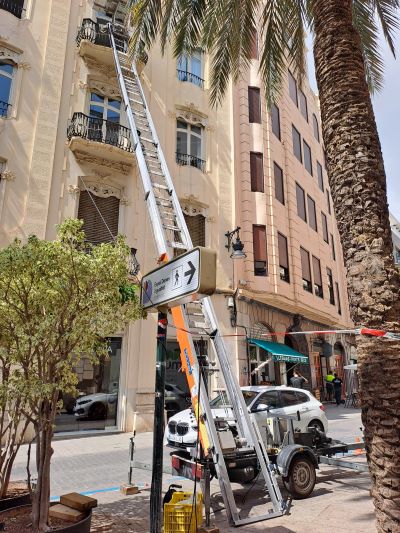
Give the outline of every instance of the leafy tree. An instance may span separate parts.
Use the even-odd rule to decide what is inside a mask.
[[[90,357],[94,364],[107,355],[107,336],[122,330],[128,322],[142,316],[137,297],[128,280],[128,257],[130,252],[121,236],[115,242],[93,246],[85,243],[81,220],[67,220],[58,227],[58,238],[54,241],[42,241],[34,236],[29,237],[26,244],[16,241],[0,252],[0,351],[8,353],[14,367],[14,374],[19,387],[23,390],[26,403],[24,414],[27,420],[32,423],[35,431],[36,461],[38,480],[33,495],[33,530],[42,532],[47,530],[50,490],[50,462],[53,451],[51,445],[60,392],[73,392],[78,381],[74,369],[81,356]]]
[[[135,31],[132,42],[132,51],[138,46],[148,48],[159,38],[163,50],[170,43],[175,56],[199,46],[212,55],[210,98],[215,105],[221,101],[231,80],[235,82],[250,63],[252,41],[258,28],[260,59],[260,70],[264,83],[267,102],[271,103],[279,95],[283,76],[288,66],[295,70],[301,81],[305,68],[304,34],[307,29],[312,34],[314,55],[322,119],[323,138],[327,155],[328,174],[345,261],[351,317],[356,325],[399,332],[400,297],[400,276],[394,265],[388,212],[384,165],[371,100],[371,92],[382,87],[383,65],[379,49],[379,25],[390,48],[394,54],[394,36],[399,27],[400,0],[139,0],[132,11],[132,20]],[[368,460],[373,486],[372,491],[379,531],[398,531],[400,527],[400,456],[399,452],[400,394],[400,347],[398,342],[363,337],[357,340],[358,361],[361,390],[362,411]]]

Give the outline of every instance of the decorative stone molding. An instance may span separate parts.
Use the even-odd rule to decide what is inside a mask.
[[[88,88],[88,84],[81,80],[79,80],[78,83],[78,87],[81,89],[86,90]]]
[[[2,180],[9,181],[14,181],[16,177],[15,173],[13,171],[5,169],[0,175]]]
[[[0,59],[4,59],[12,61],[18,65],[19,62],[21,58],[21,52],[19,52],[1,44],[0,45]]]
[[[98,80],[90,79],[88,83],[90,90],[94,90],[109,98],[120,98],[120,93],[119,89],[117,85],[112,85],[108,83]]]
[[[128,173],[132,165],[110,160],[89,154],[78,150],[74,150],[74,154],[77,161],[105,167],[113,169],[118,171],[124,174]]]
[[[91,57],[87,56],[84,57],[86,64],[89,69],[98,71],[100,73],[105,76],[108,80],[113,80],[111,81],[117,80],[117,79],[114,66],[110,66],[105,64],[99,63],[98,61]]]
[[[216,217],[212,216],[206,218],[206,222],[211,223],[215,223],[216,221]]]
[[[176,115],[175,113],[176,118],[181,118],[187,122],[194,125],[198,125],[199,124],[206,128],[207,124],[208,116],[203,113],[199,111],[198,107],[193,103],[186,102],[184,106],[176,106]]]
[[[201,215],[206,217],[206,213],[208,205],[198,201],[197,197],[193,195],[189,195],[184,199],[180,200],[181,206],[183,211],[186,215],[191,216]]]
[[[31,64],[25,61],[20,61],[22,62],[18,63],[18,68],[24,70],[31,70]]]
[[[131,203],[131,201],[127,198],[129,197],[123,196],[120,199],[120,204],[126,206],[130,205]]]
[[[72,195],[78,195],[80,192],[80,187],[77,185],[70,184],[69,186],[68,184],[68,193]]]
[[[107,198],[112,196],[122,200],[123,198],[121,189],[108,184],[97,182],[92,178],[85,176],[79,176],[81,185],[77,188],[81,191],[86,191],[90,192],[99,197]]]

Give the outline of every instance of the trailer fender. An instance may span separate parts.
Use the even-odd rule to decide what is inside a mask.
[[[317,470],[319,468],[318,461],[312,449],[308,447],[295,444],[292,445],[288,445],[283,447],[278,454],[276,463],[278,467],[280,473],[282,477],[287,477],[289,473],[290,465],[294,457],[300,454],[305,455],[311,460]]]

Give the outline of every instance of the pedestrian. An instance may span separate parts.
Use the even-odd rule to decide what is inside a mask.
[[[333,379],[334,381],[334,376],[331,372],[327,372],[329,373],[325,376],[325,383],[327,396],[327,400],[329,401],[333,401],[334,391],[334,387],[332,383]]]
[[[306,383],[308,383],[308,380],[302,376],[299,372],[295,370],[294,373],[293,377],[290,380],[290,384],[292,387],[299,388],[303,388],[303,384]]]
[[[338,407],[341,403],[341,400],[342,380],[335,372],[334,375],[334,379],[332,380],[332,384],[334,388],[334,392],[335,396],[336,404]]]

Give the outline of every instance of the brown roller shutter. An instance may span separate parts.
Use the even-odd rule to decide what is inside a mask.
[[[253,241],[254,261],[267,261],[267,251],[266,234],[266,230],[265,226],[253,225]]]
[[[113,196],[105,198],[97,196],[86,191],[81,191],[79,201],[78,218],[84,221],[83,229],[87,241],[93,244],[98,244],[104,242],[111,242],[118,233],[119,207],[119,199]]]
[[[312,255],[313,268],[314,282],[317,285],[322,286],[322,278],[321,273],[320,260]]]
[[[249,123],[261,123],[261,116],[260,93],[260,89],[255,87],[248,87],[248,94],[249,116]]]
[[[250,164],[251,184],[251,188],[252,192],[264,192],[264,185],[263,162],[263,153],[250,152]]]
[[[310,259],[308,251],[302,248],[300,248],[301,255],[302,273],[302,278],[310,282],[311,283]]]
[[[287,238],[283,235],[278,232],[278,240],[279,260],[279,264],[280,266],[288,269],[289,267],[288,259],[288,255]]]
[[[191,216],[184,214],[184,216],[192,241],[194,247],[199,246],[205,246],[205,218],[202,214]]]
[[[253,32],[251,46],[250,58],[253,59],[258,59],[258,34],[256,30]]]

